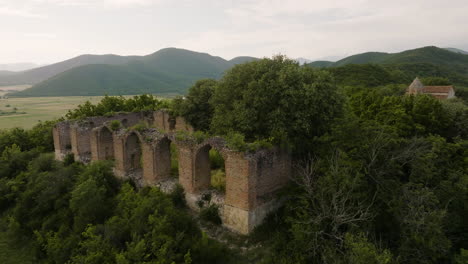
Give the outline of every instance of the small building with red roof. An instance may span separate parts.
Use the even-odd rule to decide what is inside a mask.
[[[419,79],[419,78],[416,77],[407,90],[407,94],[428,94],[436,98],[441,99],[447,99],[454,98],[455,96],[455,91],[453,87],[454,86],[424,86]]]

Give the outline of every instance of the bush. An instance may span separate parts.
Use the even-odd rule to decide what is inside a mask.
[[[224,160],[222,156],[219,152],[214,149],[210,149],[209,154],[209,158],[211,166],[211,169],[224,169],[225,163],[224,165]]]
[[[121,125],[121,122],[118,120],[114,120],[110,122],[110,129],[111,127],[112,131],[116,131],[116,130],[120,129]]]
[[[211,173],[211,186],[215,189],[224,193],[225,191],[226,185],[226,181],[225,172],[221,169],[216,169],[218,170],[213,170]]]
[[[219,209],[217,205],[213,205],[212,203],[212,205],[202,208],[200,212],[200,218],[205,221],[211,222],[215,224],[219,225],[223,222],[222,221],[219,215]]]
[[[170,197],[175,206],[180,208],[184,208],[186,207],[185,192],[183,188],[180,184],[177,184],[174,190],[170,193]]]

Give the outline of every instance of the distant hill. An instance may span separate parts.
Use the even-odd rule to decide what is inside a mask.
[[[16,73],[10,71],[6,71],[2,70],[1,72],[0,70],[0,77],[5,76],[11,75]]]
[[[468,55],[463,54],[431,46],[395,53],[369,52],[347,57],[334,63],[318,61],[306,65],[314,67],[330,68],[340,83],[349,84],[352,79],[358,82],[364,78],[369,85],[377,83],[383,83],[407,82],[416,76],[423,77],[438,76],[447,78],[455,84],[462,86],[468,86]],[[364,66],[369,64],[380,65],[380,67]],[[358,67],[358,65],[363,65],[363,67]],[[366,73],[370,76],[365,77]],[[370,79],[375,77],[375,80]]]
[[[39,65],[32,63],[12,63],[10,64],[0,64],[0,71],[8,71],[12,72],[23,71],[39,67]]]
[[[229,62],[234,65],[240,64],[257,60],[259,60],[258,58],[246,56],[238,56],[240,57],[236,57],[230,60]]]
[[[197,80],[205,78],[219,79],[225,71],[238,64],[258,59],[253,57],[238,57],[228,60],[208,54],[173,48],[167,48],[146,56],[88,55],[81,56],[59,63],[19,73],[5,72],[0,71],[0,86],[3,83],[13,85],[17,83],[9,83],[5,80],[16,80],[20,79],[25,83],[36,84],[31,88],[15,93],[10,96],[50,96],[139,94],[144,93],[170,93],[183,94]],[[340,76],[336,78],[339,83],[356,85],[362,80],[369,86],[387,83],[405,83],[412,80],[415,76],[426,77],[433,76],[446,77],[456,85],[463,86],[468,86],[468,55],[463,54],[435,47],[426,47],[397,53],[371,52],[350,56],[336,62],[326,61],[317,61],[305,65],[313,67],[327,68],[335,74]],[[353,65],[364,65],[362,68]],[[375,67],[371,65],[380,65]]]
[[[82,55],[77,57],[61,62],[21,72],[15,72],[5,77],[0,74],[0,86],[7,85],[37,84],[67,70],[84,65],[93,64],[102,64],[119,65],[124,64],[138,57],[136,56],[130,56],[104,55]]]
[[[468,66],[468,56],[462,54],[432,46],[425,47],[396,53],[369,52],[350,56],[331,64],[325,64],[329,67],[343,66],[349,64],[365,64],[369,63],[382,64],[391,64],[414,63],[430,63],[440,65],[452,66],[455,64],[462,66]],[[317,62],[313,62],[307,65],[313,66],[318,64]]]
[[[312,62],[312,60],[300,57],[298,58],[297,58],[294,60],[300,64],[298,65],[302,65],[307,64]]]
[[[16,96],[59,96],[82,95],[107,95],[154,93],[185,93],[190,86],[197,80],[205,78],[220,78],[224,72],[236,64],[254,60],[252,57],[239,57],[229,61],[204,53],[200,53],[182,49],[168,48],[143,57],[118,57],[125,63],[103,64],[94,64],[81,66],[67,70],[53,77],[35,85],[31,88],[11,95]]]
[[[468,55],[468,52],[460,49],[454,48],[443,48],[446,50],[453,51],[451,52],[459,53],[463,54]]]
[[[316,61],[312,62],[306,65],[313,67],[324,68],[332,66],[335,63],[331,61]]]

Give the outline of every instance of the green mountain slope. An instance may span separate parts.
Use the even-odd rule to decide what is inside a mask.
[[[102,64],[119,65],[127,63],[139,57],[135,56],[129,56],[107,55],[82,55],[77,57],[61,62],[37,68],[21,72],[16,72],[6,75],[0,75],[0,86],[7,85],[36,84],[48,79],[58,74],[79,66],[94,64]]]
[[[369,52],[350,56],[326,66],[331,67],[341,66],[349,64],[365,64],[369,63],[382,64],[393,64],[416,63],[429,63],[437,65],[443,65],[451,67],[456,66],[456,67],[460,66],[465,67],[468,65],[468,55],[458,53],[432,46],[431,46],[395,53]],[[318,62],[313,62],[307,65],[316,66]]]
[[[446,50],[451,51],[456,53],[460,53],[463,54],[468,55],[468,52],[460,49],[454,48],[443,48]]]
[[[12,94],[12,96],[54,96],[87,95],[111,95],[153,93],[183,93],[197,80],[205,78],[220,78],[225,70],[231,68],[234,64],[219,57],[212,56],[208,54],[173,48],[167,48],[147,56],[137,58],[121,65],[94,64],[77,67],[59,74],[26,90]]]
[[[428,77],[435,76],[448,78],[454,84],[460,86],[468,86],[468,55],[453,52],[448,50],[430,46],[391,54],[387,53],[371,52],[350,56],[334,63],[330,63],[314,62],[307,65],[313,67],[330,68],[338,82],[347,85],[357,85],[360,83],[367,86],[382,85],[392,83],[405,83],[409,82],[417,76],[422,77]]]
[[[229,62],[234,65],[240,64],[257,60],[259,60],[258,58],[247,56],[238,56],[240,57],[236,57],[230,60]]]
[[[322,68],[324,68],[329,67],[333,65],[335,63],[331,61],[315,61],[313,62],[312,62],[306,65],[313,67]]]
[[[388,56],[391,56],[391,54],[379,52],[366,52],[368,53],[364,53],[350,56],[340,60],[336,62],[332,65],[330,66],[340,66],[348,64],[354,64],[375,63],[380,63],[384,61]]]

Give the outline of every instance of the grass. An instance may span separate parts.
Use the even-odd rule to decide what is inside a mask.
[[[11,86],[0,86],[0,97],[2,97],[6,95],[8,93],[17,91],[21,91],[31,87],[31,85],[15,85]]]
[[[17,108],[17,112],[25,112],[25,114],[18,114],[4,115],[0,116],[0,129],[4,129],[16,127],[29,128],[33,127],[38,121],[43,121],[52,120],[60,117],[66,114],[68,110],[75,108],[78,105],[88,100],[95,103],[101,100],[102,96],[72,96],[68,97],[41,97],[19,98],[14,98],[0,99],[0,111],[10,112],[13,108]]]

